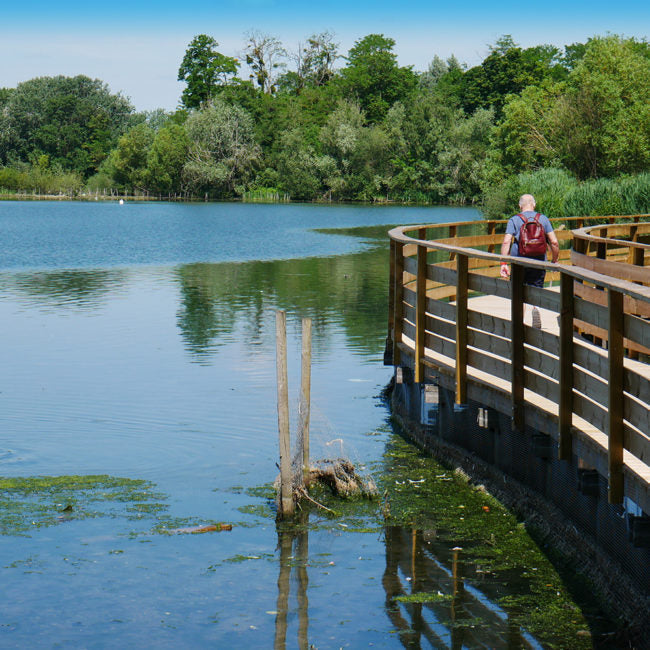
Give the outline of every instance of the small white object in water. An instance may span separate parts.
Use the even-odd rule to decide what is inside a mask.
[[[119,202],[120,205],[123,205],[124,204],[124,200],[122,199],[120,199]]]

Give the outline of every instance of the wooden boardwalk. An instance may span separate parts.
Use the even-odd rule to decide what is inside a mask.
[[[489,234],[459,236],[462,224],[407,227],[391,230],[391,280],[389,328],[393,364],[412,367],[415,382],[433,382],[454,391],[456,402],[463,405],[468,399],[512,416],[513,429],[531,428],[557,440],[560,460],[577,456],[581,466],[595,468],[608,482],[610,503],[621,503],[626,496],[646,512],[650,512],[650,364],[650,245],[644,244],[650,225],[636,220],[627,225],[628,240],[618,239],[625,234],[621,223],[611,226],[617,238],[608,240],[605,226],[600,225],[592,243],[587,229],[579,230],[579,252],[564,248],[560,266],[492,254],[502,238],[492,222],[485,224]],[[527,266],[545,267],[554,286],[542,289],[522,286],[523,269]],[[503,260],[512,264],[512,282],[498,278],[499,263]],[[541,327],[532,327],[530,305],[536,306],[541,317]],[[570,240],[573,233],[564,230],[561,239]],[[599,261],[609,273],[597,273]],[[568,264],[572,258],[583,268]]]

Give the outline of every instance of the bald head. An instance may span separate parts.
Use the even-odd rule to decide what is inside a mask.
[[[522,211],[530,210],[534,210],[536,203],[534,198],[532,194],[523,194],[519,200],[519,206]]]

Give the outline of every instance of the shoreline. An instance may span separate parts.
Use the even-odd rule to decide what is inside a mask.
[[[96,202],[117,202],[121,200],[125,202],[178,203],[233,203],[290,204],[337,205],[352,205],[413,207],[438,207],[471,208],[480,210],[480,205],[476,203],[468,203],[462,204],[388,200],[365,201],[343,200],[320,200],[262,199],[228,198],[228,199],[148,196],[134,195],[115,195],[87,194],[77,195],[55,194],[0,194],[0,201],[70,201],[91,203]]]

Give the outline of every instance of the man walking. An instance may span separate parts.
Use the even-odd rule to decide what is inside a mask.
[[[559,243],[549,219],[545,215],[535,212],[536,201],[531,194],[523,194],[519,200],[520,212],[509,219],[501,249],[501,254],[524,257],[545,261],[547,248],[551,249],[552,262],[557,263],[559,256]],[[528,222],[537,222],[543,229],[546,239],[543,253],[535,255],[526,255],[520,250],[521,246],[520,240],[523,226]],[[524,284],[543,288],[546,270],[533,268],[524,268]],[[501,262],[500,275],[507,280],[510,276],[510,270],[507,262]],[[540,315],[537,309],[533,307],[533,326],[541,327]]]

